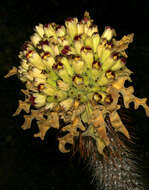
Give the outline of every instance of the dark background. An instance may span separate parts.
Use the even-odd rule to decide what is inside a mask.
[[[136,0],[114,1],[110,0],[87,0],[63,1],[58,0],[40,1],[26,1],[14,0],[10,1],[6,0],[0,2],[0,109],[0,189],[7,190],[13,189],[18,190],[52,190],[63,189],[67,190],[74,189],[92,189],[86,167],[76,158],[71,159],[70,154],[63,154],[59,152],[54,130],[49,131],[43,143],[40,139],[35,139],[31,136],[38,130],[34,122],[33,129],[24,132],[20,127],[23,121],[23,114],[17,117],[11,117],[18,105],[18,99],[24,98],[19,89],[24,87],[16,77],[12,77],[8,79],[4,79],[3,77],[13,65],[18,66],[19,64],[18,54],[23,43],[28,40],[33,31],[34,26],[40,23],[47,24],[45,23],[54,22],[62,24],[67,17],[74,16],[80,19],[86,10],[90,12],[91,18],[94,19],[94,23],[98,25],[101,34],[105,26],[109,25],[117,30],[117,39],[120,39],[124,34],[135,33],[134,41],[127,50],[128,56],[127,67],[135,73],[132,75],[133,83],[135,90],[135,95],[141,98],[145,97],[149,97],[149,36],[149,0],[144,0],[140,1]],[[138,150],[138,157],[142,159],[142,165],[144,168],[144,183],[147,185],[145,190],[149,189],[147,171],[149,174],[149,119],[145,116],[143,108],[138,108],[140,109],[134,112],[129,112],[132,118],[132,126],[136,132],[136,139]]]

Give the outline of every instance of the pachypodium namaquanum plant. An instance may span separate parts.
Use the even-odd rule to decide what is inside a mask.
[[[147,116],[149,116],[149,108],[146,103],[146,98],[141,99],[134,96],[134,89],[132,86],[125,88],[125,81],[131,81],[130,76],[132,72],[126,67],[126,63],[127,55],[125,51],[133,40],[134,33],[125,36],[119,41],[114,38],[116,34],[115,30],[110,27],[106,27],[102,35],[99,35],[98,28],[90,17],[88,12],[85,12],[83,19],[79,22],[77,18],[68,18],[65,22],[65,26],[54,23],[50,23],[45,25],[41,24],[35,27],[35,32],[25,44],[19,55],[21,62],[20,66],[12,68],[6,77],[17,74],[19,78],[26,86],[26,90],[22,90],[25,96],[25,101],[19,100],[19,106],[13,116],[18,114],[23,110],[28,114],[24,115],[25,121],[21,128],[26,129],[30,129],[32,120],[35,119],[39,128],[39,132],[33,135],[39,137],[43,140],[48,130],[52,127],[58,129],[60,128],[59,120],[62,119],[66,125],[60,130],[68,132],[64,136],[58,137],[59,143],[59,148],[61,152],[69,152],[65,145],[74,143],[74,137],[78,137],[81,132],[81,136],[90,136],[95,140],[98,152],[104,156],[104,148],[109,146],[110,142],[107,134],[105,118],[108,113],[110,121],[115,133],[120,132],[130,140],[130,134],[125,127],[117,111],[122,107],[117,103],[121,94],[125,108],[129,108],[129,103],[134,102],[134,108],[137,109],[140,105],[144,107]]]

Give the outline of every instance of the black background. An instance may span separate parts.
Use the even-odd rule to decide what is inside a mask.
[[[3,77],[13,65],[18,66],[19,64],[18,54],[23,43],[28,40],[33,31],[34,26],[40,23],[47,24],[45,23],[54,22],[62,24],[67,17],[74,16],[80,19],[86,10],[90,12],[91,17],[99,27],[99,32],[102,33],[105,26],[110,26],[116,29],[117,35],[117,39],[120,39],[123,35],[128,34],[133,32],[135,35],[133,44],[130,45],[127,51],[129,56],[127,62],[128,68],[135,72],[132,76],[133,82],[135,89],[135,95],[142,98],[149,97],[149,27],[149,0],[127,0],[123,1],[101,0],[96,1],[94,0],[86,1],[88,0],[62,1],[58,0],[40,1],[26,1],[14,0],[10,1],[6,0],[0,2],[0,189],[7,190],[13,189],[18,190],[35,190],[80,189],[92,189],[88,172],[84,165],[76,158],[70,159],[70,155],[60,153],[58,149],[58,143],[56,140],[56,131],[52,130],[48,132],[44,141],[31,137],[38,130],[34,122],[32,130],[24,131],[20,128],[23,121],[23,114],[14,118],[12,115],[16,110],[18,103],[18,99],[24,98],[20,92],[20,88],[24,88],[22,83],[15,76],[5,80]],[[142,159],[142,164],[144,168],[144,181],[146,185],[146,190],[149,188],[148,183],[149,179],[145,172],[149,172],[149,119],[145,116],[143,108],[139,108],[138,110],[133,112],[130,109],[130,114],[132,118],[132,124],[136,132],[136,139],[138,150],[138,157]]]

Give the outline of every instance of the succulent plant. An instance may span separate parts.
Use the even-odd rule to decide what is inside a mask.
[[[132,72],[126,67],[126,63],[127,55],[125,51],[133,40],[134,33],[125,36],[120,40],[115,39],[116,34],[115,30],[110,27],[106,27],[102,35],[99,35],[97,25],[93,24],[93,21],[90,17],[88,12],[85,12],[83,19],[79,22],[77,18],[68,18],[65,22],[64,26],[54,23],[50,23],[45,25],[41,24],[35,27],[35,32],[24,45],[22,50],[19,55],[21,62],[19,68],[13,67],[6,76],[7,77],[17,73],[19,79],[26,84],[26,90],[22,90],[25,96],[25,101],[19,100],[19,106],[14,114],[14,116],[19,114],[23,109],[28,115],[24,115],[25,121],[21,128],[26,129],[30,129],[32,120],[36,119],[39,130],[34,136],[39,137],[43,140],[47,131],[52,127],[60,130],[59,119],[63,119],[65,125],[61,130],[67,132],[64,136],[58,137],[59,143],[59,148],[61,152],[69,152],[69,149],[65,148],[66,143],[74,144],[74,137],[78,137],[79,135],[92,137],[95,140],[98,152],[104,156],[104,148],[109,146],[110,142],[107,133],[105,117],[108,115],[115,133],[120,132],[130,140],[129,133],[120,118],[118,111],[121,107],[118,102],[120,95],[122,96],[125,108],[129,108],[129,103],[134,102],[134,108],[137,109],[140,105],[144,107],[147,116],[149,116],[149,108],[146,103],[146,98],[140,99],[134,96],[134,89],[132,86],[125,88],[125,81],[131,81],[130,76]]]

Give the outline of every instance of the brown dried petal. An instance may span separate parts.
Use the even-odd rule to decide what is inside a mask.
[[[24,90],[25,89],[21,89],[21,92],[28,97],[29,97],[30,94],[28,89]]]
[[[23,110],[27,113],[31,112],[30,111],[30,104],[25,101],[24,102],[21,100],[19,100],[19,105],[16,111],[13,115],[14,116],[18,115],[18,113],[19,115],[22,110]]]
[[[105,144],[103,140],[99,138],[96,138],[96,143],[98,151],[100,154],[104,155],[104,152],[103,151],[105,147]]]
[[[106,125],[104,119],[102,112],[103,111],[99,111],[98,108],[96,111],[95,109],[92,113],[92,120],[91,121],[95,128],[102,126],[105,126]]]
[[[114,47],[113,50],[117,52],[123,52],[124,55],[124,52],[123,51],[128,48],[129,43],[132,43],[134,35],[133,33],[128,35],[127,35],[122,38],[121,40],[117,41],[114,39],[113,40]],[[125,52],[125,58],[127,56]]]
[[[51,112],[47,120],[47,121],[51,127],[58,129],[59,127],[59,118],[58,113],[54,112]]]
[[[40,110],[34,110],[32,109],[31,111],[32,117],[36,119],[37,120],[45,120],[43,114],[44,116],[44,112],[43,111],[39,109]]]
[[[107,110],[110,111],[117,109],[118,105],[117,106],[119,95],[119,93],[117,89],[110,86],[107,90],[107,94],[108,93],[112,96],[112,100],[113,100],[111,104],[107,105],[109,104],[105,105]]]
[[[34,86],[32,82],[28,81],[26,83],[26,88],[33,92],[38,92],[38,88]]]
[[[7,78],[16,74],[17,74],[17,68],[13,66],[12,69],[8,72],[9,73],[4,76],[6,78]]]
[[[126,80],[131,81],[131,78],[128,76],[119,76],[117,80],[115,80],[112,84],[113,87],[119,90],[123,88],[124,88],[124,84]]]
[[[65,136],[58,139],[59,141],[59,150],[64,153],[70,152],[70,150],[66,149],[65,145],[67,144],[65,143],[73,144],[73,136],[70,134],[69,134],[65,135]]]
[[[105,146],[108,146],[110,142],[106,132],[106,126],[102,126],[98,128],[97,127],[97,131],[101,140],[102,140]]]
[[[133,95],[134,90],[132,86],[129,86],[131,87],[121,89],[120,91],[123,96],[124,102],[125,107],[128,108],[129,108],[129,104],[132,102],[134,102],[134,106],[135,104],[134,108],[137,109],[138,109],[138,108],[140,105],[144,107],[145,111],[147,116],[149,116],[149,106],[146,104],[147,98],[141,98],[143,99],[138,98]]]
[[[129,108],[129,104],[132,102],[134,102],[135,106],[135,110],[136,109],[140,106],[138,105],[142,105],[144,108],[147,116],[149,116],[149,107],[146,103],[147,99],[145,98],[141,99],[136,97],[133,95],[134,90],[135,89],[131,86],[127,88],[124,87],[124,84],[126,80],[132,81],[131,80],[129,76],[121,76],[114,82],[113,82],[112,86],[118,90],[120,94],[121,93],[123,95],[124,103],[125,107],[128,108]]]
[[[122,133],[129,139],[130,139],[130,136],[127,130],[121,120],[117,112],[115,111],[111,113],[110,114],[110,120],[112,125],[116,130],[117,131],[121,132]]]
[[[47,116],[49,116],[47,120],[45,118],[44,120],[43,113],[41,112],[39,112],[39,117],[38,115],[38,111],[36,110],[34,110],[34,114],[33,114],[36,119],[37,120],[38,120],[37,124],[39,129],[39,132],[35,134],[34,133],[34,137],[40,137],[43,141],[44,139],[44,138],[47,132],[51,127],[56,128],[58,129],[59,127],[59,118],[57,113],[53,112],[49,113],[49,115]]]
[[[70,151],[65,148],[65,144],[68,143],[73,144],[73,140],[74,136],[78,136],[79,134],[79,132],[77,130],[78,128],[82,130],[85,130],[85,128],[82,123],[79,117],[77,117],[73,120],[72,124],[68,125],[61,130],[64,131],[69,131],[69,134],[65,135],[64,137],[58,138],[59,142],[59,147],[60,151],[64,152],[68,152]]]
[[[95,115],[95,117],[93,117],[92,122],[95,128],[97,128],[96,130],[98,135],[102,141],[103,141],[105,145],[109,145],[109,139],[106,132],[106,124],[104,118],[103,112],[98,110],[96,111],[95,112],[94,110],[93,115]]]
[[[68,125],[61,130],[65,131],[69,131],[73,136],[78,136],[79,132],[77,130],[79,127],[81,130],[85,130],[85,128],[82,123],[80,119],[80,117],[76,117],[73,121],[71,125]]]
[[[75,118],[76,117],[80,115],[81,115],[81,112],[82,114],[85,110],[85,105],[79,105],[78,108],[73,111],[71,120],[73,121]]]
[[[33,119],[32,115],[24,115],[25,121],[23,125],[20,127],[25,130],[31,128],[31,123]]]
[[[48,122],[48,124],[47,125],[46,121],[40,120],[42,121],[39,121],[37,122],[39,130],[39,132],[35,134],[34,133],[34,137],[40,137],[42,141],[43,139],[44,141],[44,138],[46,134],[50,127],[51,129],[51,127]]]

